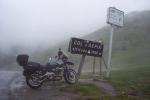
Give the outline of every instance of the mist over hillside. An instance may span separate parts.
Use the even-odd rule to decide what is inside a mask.
[[[133,12],[125,15],[124,23],[124,27],[120,28],[115,28],[114,33],[113,42],[112,61],[112,65],[115,67],[134,66],[134,64],[136,64],[140,66],[140,64],[149,65],[150,56],[150,47],[149,42],[150,44],[150,38],[149,34],[150,30],[150,11],[143,11],[139,12]],[[81,38],[94,41],[101,40],[104,42],[104,57],[107,62],[107,60],[108,48],[110,32],[110,26],[108,25],[96,31]],[[46,60],[52,54],[53,57],[57,52],[58,48],[60,47],[66,52],[67,52],[69,43],[69,39],[68,41],[66,40],[61,44],[55,47],[56,48],[49,49],[45,52],[43,57],[40,57]],[[81,56],[77,55],[71,55],[71,58],[77,63],[79,63]],[[93,58],[94,57],[86,57],[86,61],[88,61],[88,64],[84,64],[87,66],[92,66]]]
[[[112,65],[115,67],[134,66],[134,64],[141,65],[149,65],[150,56],[150,47],[149,42],[150,44],[150,38],[149,34],[150,30],[150,11],[143,11],[141,12],[133,12],[126,15],[125,16],[124,23],[124,27],[120,28],[115,28],[113,40],[113,44],[112,59]],[[98,39],[103,40],[105,46],[104,49],[104,56],[107,61],[108,47],[109,41],[110,27],[111,26],[107,26],[103,28],[98,30],[91,34],[90,34],[84,38],[87,38],[85,39],[100,40]]]
[[[150,30],[150,11],[141,11],[139,12],[133,12],[125,15],[124,26],[125,27],[119,28],[115,28],[113,40],[112,62],[113,66],[118,67],[135,64],[135,63],[148,65],[149,64],[150,56],[150,47],[149,42],[150,44],[150,38],[149,34]],[[4,53],[5,49],[0,51],[0,62],[1,66],[6,65],[10,65],[11,63],[15,63],[15,59],[16,55],[22,53],[26,53],[30,55],[30,60],[33,60],[39,62],[43,64],[47,62],[47,61],[50,56],[54,56],[57,54],[58,48],[62,48],[66,53],[68,50],[69,40],[66,40],[52,47],[45,47],[40,44],[35,48],[30,47],[30,48],[19,46],[21,45],[14,46],[9,50],[5,52]],[[108,47],[110,30],[110,26],[108,25],[94,32],[83,37],[77,37],[80,38],[96,41],[101,39],[104,43],[104,56],[107,61]],[[68,54],[75,62],[77,64],[79,63],[81,56]],[[87,57],[85,61],[89,61],[85,65],[91,66],[93,57]]]

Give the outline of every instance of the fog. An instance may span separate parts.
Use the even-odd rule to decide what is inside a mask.
[[[54,46],[59,43],[71,37],[77,37],[85,35],[95,31],[96,30],[106,25],[106,20],[107,8],[111,6],[115,7],[125,12],[125,14],[135,11],[149,10],[150,8],[150,1],[148,0],[138,0],[140,1],[134,0],[0,0],[0,42],[1,50],[3,51],[10,48],[10,47],[19,45],[27,47],[34,47],[41,46],[41,48]]]

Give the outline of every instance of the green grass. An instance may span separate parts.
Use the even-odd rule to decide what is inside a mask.
[[[75,85],[68,85],[65,87],[61,89],[61,91],[70,92],[68,93],[78,94],[79,96],[80,97],[76,99],[83,100],[80,98],[85,97],[83,98],[88,98],[88,100],[99,100],[100,97],[104,95],[103,91],[99,88],[96,86],[92,84],[79,84]]]
[[[94,85],[90,84],[80,84],[76,85],[67,85],[67,86],[62,88],[61,91],[71,93],[80,95],[77,97],[73,99],[76,100],[150,100],[145,98],[146,99],[144,99],[134,96],[121,95],[115,96],[107,96],[101,89]]]
[[[107,81],[116,89],[116,91],[120,94],[117,96],[112,97],[105,95],[107,94],[103,93],[102,89],[99,88],[93,85],[87,84],[81,84],[70,86],[70,85],[64,88],[64,92],[65,91],[73,93],[76,93],[81,95],[81,97],[84,96],[92,96],[92,99],[88,99],[91,100],[100,100],[100,98],[104,98],[101,100],[150,100],[150,66],[146,66],[148,65],[141,67],[134,67],[128,68],[121,70],[111,71],[111,79]],[[81,78],[91,78],[93,77],[91,73],[83,73],[82,75],[81,73]],[[83,99],[78,99],[81,100]]]
[[[128,69],[124,70],[114,71],[111,72],[111,80],[108,81],[117,89],[120,94],[127,95],[131,95],[136,96],[147,99],[150,99],[150,66],[146,67],[141,67]],[[142,100],[144,100],[143,98]]]
[[[78,84],[76,85],[67,85],[66,87],[62,88],[62,91],[71,92],[72,93],[76,93],[82,96],[99,96],[100,94],[104,94],[101,89],[96,86],[92,84]]]

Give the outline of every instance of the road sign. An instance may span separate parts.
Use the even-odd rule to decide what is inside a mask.
[[[103,52],[103,44],[101,42],[97,42],[93,41],[85,40],[77,38],[71,38],[68,51],[72,53],[73,54],[78,54],[92,56],[101,57]]]
[[[110,24],[111,24],[121,27],[124,25],[124,12],[115,8],[116,7],[110,7],[108,8],[107,17],[107,23]]]
[[[115,26],[122,27],[124,23],[124,12],[119,10],[114,7],[110,7],[108,8],[107,17],[107,23],[111,25],[110,38],[109,45],[109,49],[108,62],[107,73],[106,74],[107,78],[110,78],[110,75],[111,66],[110,62],[111,64],[111,59],[112,45],[113,38],[114,28]]]

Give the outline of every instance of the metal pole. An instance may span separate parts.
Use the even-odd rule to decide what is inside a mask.
[[[93,74],[95,74],[95,58],[94,56],[93,63]]]
[[[85,55],[82,55],[82,58],[79,66],[77,75],[76,79],[76,83],[77,83],[79,78],[80,78],[80,73],[81,73],[84,62],[85,58]]]
[[[102,57],[100,57],[100,78],[102,75]]]
[[[108,64],[106,76],[108,78],[110,78],[110,72],[111,68],[110,64],[111,62],[111,58],[112,46],[113,34],[114,30],[114,26],[112,24],[111,26],[110,37],[109,49],[108,62],[107,66]]]

